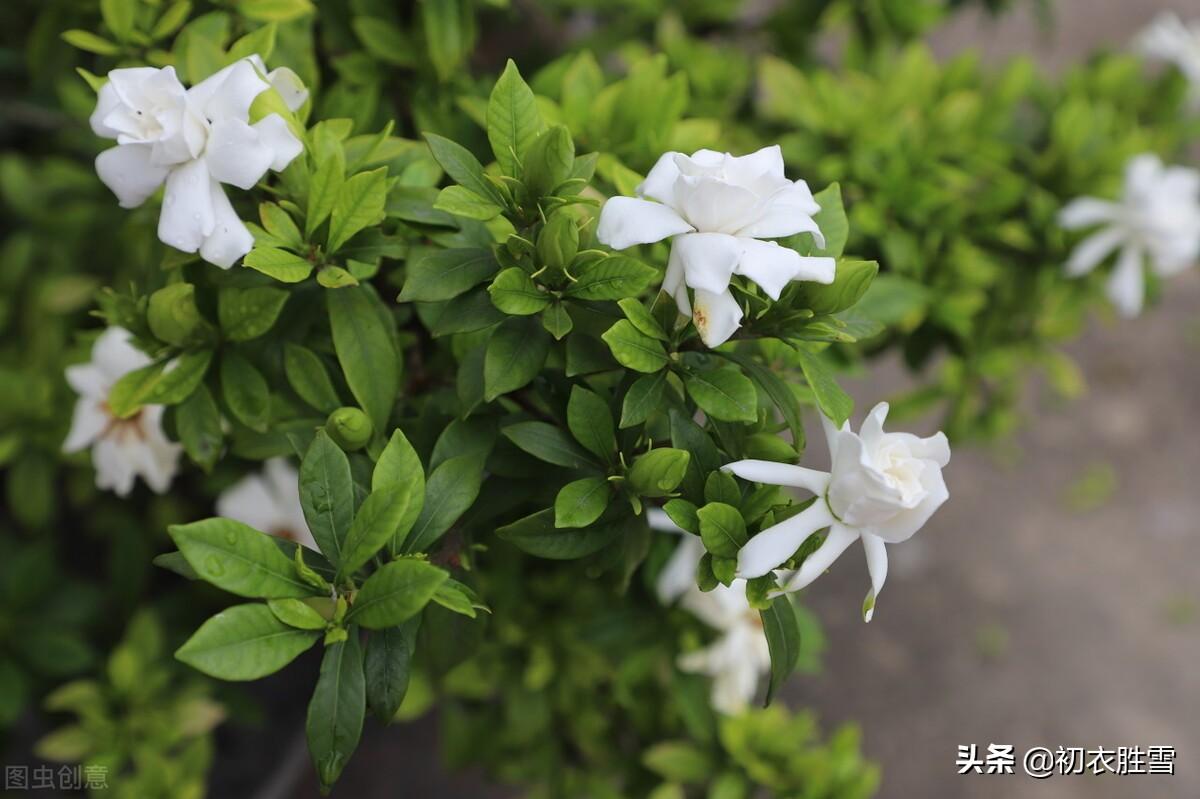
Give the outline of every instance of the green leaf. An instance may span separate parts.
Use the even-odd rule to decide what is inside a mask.
[[[442,189],[435,203],[434,208],[457,216],[485,221],[495,218],[503,211],[503,207],[489,199],[461,185],[452,185]]]
[[[420,14],[429,60],[441,81],[448,81],[462,65],[474,44],[474,9],[463,0],[437,0],[437,2],[421,2]]]
[[[358,280],[349,270],[336,265],[328,264],[320,268],[317,274],[317,281],[320,286],[329,289],[337,289],[360,285]]]
[[[602,477],[591,477],[571,482],[564,486],[557,494],[554,508],[555,528],[580,528],[588,526],[600,518],[608,506],[611,495],[611,491],[608,481]]]
[[[757,420],[757,394],[752,382],[736,368],[723,367],[713,370],[690,374],[685,379],[685,385],[689,395],[706,414],[717,420],[733,422],[753,422]]]
[[[519,448],[542,461],[576,470],[595,469],[597,465],[592,457],[561,429],[551,424],[538,421],[527,421],[513,424],[503,428],[502,433]]]
[[[387,563],[368,578],[357,593],[354,603],[347,617],[347,621],[369,629],[383,629],[400,625],[420,612],[432,598],[437,589],[449,576],[445,571],[421,560],[405,558]]]
[[[640,300],[630,297],[618,301],[619,306],[629,321],[641,332],[646,335],[662,341],[668,341],[668,336],[659,322]]]
[[[713,776],[713,764],[708,754],[697,746],[687,741],[663,741],[652,746],[642,754],[642,763],[650,770],[667,780],[677,783],[691,784],[708,782]]]
[[[689,501],[677,498],[670,500],[663,505],[663,509],[673,523],[682,529],[694,535],[700,535],[700,526],[697,506]]]
[[[413,487],[411,483],[398,483],[371,493],[359,507],[343,543],[337,577],[339,582],[365,564],[397,535],[401,521],[405,518]]]
[[[796,249],[803,255],[837,257],[841,256],[848,238],[849,226],[842,200],[839,183],[834,182],[813,197],[822,209],[813,217],[822,233],[826,243],[824,248],[817,248],[810,234],[801,234],[793,239],[797,242]]]
[[[795,351],[804,376],[810,387],[821,411],[839,428],[849,417],[853,410],[853,400],[838,384],[820,356],[801,347],[796,347]]]
[[[494,305],[504,313],[512,315],[531,315],[541,311],[551,304],[552,297],[540,290],[525,270],[520,267],[511,267],[498,274],[488,289]]]
[[[119,41],[128,41],[135,29],[139,0],[100,0],[100,11],[105,24]]]
[[[180,442],[191,460],[199,465],[207,471],[215,464],[220,454],[223,437],[220,412],[212,395],[206,385],[200,385],[185,401],[178,405],[175,414],[175,426]]]
[[[351,27],[368,52],[374,57],[393,65],[410,67],[415,66],[417,59],[414,53],[414,46],[410,36],[398,26],[386,19],[374,16],[356,16],[351,21]]]
[[[539,557],[556,560],[569,560],[581,558],[594,553],[616,540],[624,529],[625,520],[613,523],[596,525],[581,529],[559,529],[554,526],[554,509],[545,509],[497,530],[497,535],[527,553]]]
[[[523,387],[536,377],[544,365],[550,349],[550,337],[536,320],[528,317],[509,317],[495,329],[488,342],[484,360],[484,370],[485,400],[491,401],[502,395]]]
[[[722,471],[712,471],[705,480],[703,493],[704,499],[708,502],[718,502],[736,506],[740,506],[742,497],[737,480],[729,473]]]
[[[569,178],[574,161],[574,143],[568,129],[562,125],[556,125],[544,131],[533,141],[523,159],[523,179],[530,196],[536,198],[548,195],[559,185]]]
[[[797,449],[802,449],[805,441],[805,433],[800,405],[794,391],[772,370],[753,357],[732,353],[725,355],[738,364],[774,403],[791,432]]]
[[[367,286],[340,289],[326,293],[335,351],[352,394],[359,405],[370,416],[376,432],[390,429],[387,423],[400,388],[400,361],[387,320],[387,311]]]
[[[425,502],[426,484],[424,470],[420,458],[402,431],[396,429],[380,456],[372,473],[371,491],[378,491],[398,485],[410,486],[409,500],[405,513],[398,524],[396,534],[390,546],[390,552],[396,553],[419,517]]]
[[[737,508],[722,502],[710,502],[697,511],[700,527],[700,534],[707,551],[716,557],[736,558],[739,551],[748,539],[744,520]]]
[[[257,55],[265,60],[270,59],[275,47],[278,25],[272,22],[253,30],[236,40],[231,46],[226,56],[227,63],[232,63],[238,60],[252,56]],[[255,118],[253,109],[251,115]]]
[[[295,629],[279,621],[263,603],[250,603],[230,607],[207,620],[174,654],[177,659],[210,676],[223,680],[242,681],[254,680],[276,672],[314,644],[321,637],[319,632]]]
[[[676,489],[684,478],[690,458],[689,453],[685,450],[670,448],[658,448],[639,456],[634,462],[627,475],[629,488],[640,496],[655,497],[665,496]]]
[[[635,298],[658,278],[658,271],[630,257],[619,255],[615,255],[589,262],[580,271],[575,282],[568,287],[564,295],[575,299],[596,301]]]
[[[236,6],[239,13],[250,19],[265,22],[288,22],[313,13],[315,8],[311,0],[237,0]]]
[[[345,179],[345,157],[341,144],[330,135],[317,135],[329,129],[318,126],[314,128],[313,137],[318,147],[312,156],[319,160],[310,180],[305,221],[305,233],[307,238],[311,240],[316,230],[330,215],[341,194]],[[322,146],[327,152],[321,152]]]
[[[354,512],[354,487],[347,456],[322,429],[317,432],[302,460],[299,475],[299,491],[302,509],[309,528],[322,553],[336,566],[341,562],[342,544],[349,532]]]
[[[150,33],[151,40],[158,40],[169,36],[177,31],[186,21],[191,11],[192,5],[191,0],[177,0],[165,10],[158,19]]]
[[[674,447],[688,451],[691,456],[686,476],[680,487],[681,492],[695,503],[704,500],[704,490],[707,477],[711,474],[721,475],[719,468],[725,460],[709,435],[688,415],[672,408],[670,412],[670,422],[671,442]]]
[[[273,326],[289,296],[287,291],[270,287],[241,288],[227,287],[221,290],[218,296],[218,316],[221,329],[227,339],[233,341],[247,341],[263,335]]]
[[[259,246],[246,255],[243,261],[245,265],[284,283],[298,283],[308,278],[312,271],[313,264],[299,255],[277,248]]]
[[[797,283],[795,306],[810,308],[816,314],[834,314],[851,307],[865,294],[878,272],[878,264],[874,261],[848,260],[840,260],[837,265],[834,283],[827,285],[811,282],[803,282]]]
[[[469,150],[453,141],[433,133],[425,133],[425,138],[436,161],[455,182],[476,194],[502,207],[506,205],[504,198],[497,187],[486,177],[482,165]]]
[[[258,432],[265,432],[268,425],[270,410],[269,386],[262,374],[247,359],[232,351],[225,351],[222,357],[220,367],[220,377],[223,397],[233,416],[244,425]]]
[[[404,286],[398,300],[402,302],[413,301],[423,301],[427,302],[449,300],[462,294],[494,274],[499,267],[491,250],[482,248],[456,248],[448,249],[427,250],[408,262]]]
[[[291,627],[299,629],[318,631],[324,631],[328,624],[327,620],[311,605],[299,599],[293,598],[271,599],[267,602],[268,607],[278,620]]]
[[[199,577],[231,593],[250,598],[301,598],[313,595],[314,591],[300,576],[293,561],[281,553],[271,537],[237,521],[223,518],[212,518],[184,525],[173,525],[168,528],[171,537]]]
[[[490,95],[487,111],[487,135],[497,161],[505,174],[515,177],[521,177],[520,165],[526,152],[544,127],[534,94],[522,78],[514,62],[510,59]]]
[[[483,477],[483,465],[478,454],[470,453],[447,459],[430,474],[426,486],[424,504],[410,534],[403,542],[401,550],[406,553],[427,551],[471,506],[479,495]]]
[[[359,743],[365,716],[366,696],[362,653],[357,630],[351,629],[347,639],[326,646],[317,683],[307,710],[306,728],[309,750],[320,781],[325,791],[336,781]]]
[[[577,385],[572,387],[568,405],[568,426],[575,439],[587,449],[604,460],[611,460],[616,453],[617,443],[612,417],[608,405],[600,396],[589,390]]]
[[[303,401],[316,410],[328,414],[342,405],[323,362],[314,352],[298,344],[287,342],[284,345],[284,364],[286,377],[291,387]]]
[[[450,577],[443,583],[434,594],[432,601],[452,612],[471,618],[477,618],[477,610],[489,611],[486,605],[479,601],[478,595],[466,585]]]
[[[618,321],[603,334],[602,338],[608,345],[615,359],[623,366],[644,373],[652,373],[663,369],[670,361],[661,343],[639,331],[630,321],[622,319]]]
[[[328,239],[328,252],[335,252],[361,230],[384,219],[387,190],[387,167],[380,168],[352,176],[342,184],[332,210]]]
[[[795,668],[800,656],[801,637],[800,626],[795,610],[787,596],[783,595],[775,598],[767,609],[759,611],[770,654],[771,666],[771,677],[763,706],[768,706],[782,684]]]
[[[411,673],[411,662],[416,646],[416,640],[422,617],[418,614],[400,626],[371,632],[368,638],[364,661],[367,704],[377,719],[386,724],[391,723],[399,709],[407,692]]]
[[[651,374],[640,376],[629,388],[624,397],[619,427],[623,429],[641,424],[658,408],[661,403],[667,380],[667,372],[659,371]]]
[[[84,30],[72,29],[62,33],[61,38],[67,43],[81,50],[103,56],[114,56],[120,54],[120,47],[116,44],[93,33]]]
[[[543,327],[557,340],[561,340],[572,331],[574,324],[564,302],[555,300],[551,306],[546,309],[542,316]]]
[[[124,375],[109,392],[108,401],[110,410],[120,418],[129,418],[145,404],[175,405],[190,397],[201,383],[207,371],[214,351],[205,349],[185,353],[166,363],[155,363]]]

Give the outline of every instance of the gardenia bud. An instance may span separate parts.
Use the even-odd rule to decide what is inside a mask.
[[[362,410],[352,407],[343,407],[337,409],[330,414],[325,425],[325,430],[337,445],[346,451],[355,451],[366,445],[372,436],[373,430],[372,422]]]
[[[187,283],[176,283],[155,291],[149,300],[147,321],[154,336],[164,342],[177,346],[185,346],[194,341],[204,321],[195,303],[195,286]]]
[[[575,257],[578,250],[579,240],[578,228],[573,218],[565,212],[560,212],[551,216],[539,235],[537,241],[537,254],[542,265],[557,270],[565,270]]]

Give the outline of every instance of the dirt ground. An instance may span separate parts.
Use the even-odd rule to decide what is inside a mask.
[[[862,624],[858,611],[868,583],[865,564],[854,550],[805,594],[828,630],[826,669],[820,677],[794,679],[790,698],[816,708],[827,727],[848,719],[862,724],[865,750],[885,771],[880,799],[1115,799],[1134,796],[1191,799],[1200,795],[1200,586],[1196,564],[1200,562],[1200,441],[1194,422],[1200,411],[1200,271],[1169,282],[1162,304],[1134,322],[1100,322],[1072,348],[1089,380],[1089,394],[1068,406],[1030,397],[1028,426],[1016,439],[1017,457],[964,447],[956,450],[947,477],[952,498],[920,535],[892,552],[892,573],[871,625]],[[1058,26],[1048,34],[1028,12],[993,23],[968,14],[932,37],[939,55],[979,44],[992,60],[1022,51],[1057,69],[1097,46],[1120,47],[1161,8],[1176,8],[1186,17],[1200,17],[1200,1],[1057,0]],[[1018,774],[957,776],[956,747],[1012,743],[1019,754],[1030,747],[1174,746],[1177,753],[1175,776],[1055,776],[1040,782]],[[377,778],[380,766],[399,756],[412,763],[436,763],[435,743],[428,723],[369,736],[339,786],[339,794],[361,798],[397,795]],[[415,767],[405,770],[404,796],[505,796],[467,776],[451,777]],[[871,385],[853,386],[861,413],[904,381],[899,368],[884,369]],[[296,793],[281,784],[277,796],[316,796],[305,769]]]

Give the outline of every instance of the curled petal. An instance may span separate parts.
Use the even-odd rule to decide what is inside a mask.
[[[680,175],[680,171],[676,163],[676,157],[682,155],[675,152],[667,152],[662,155],[647,175],[646,179],[637,187],[636,192],[641,197],[647,197],[669,205],[673,205],[675,193],[675,183]]]
[[[280,67],[271,71],[267,76],[268,80],[272,87],[280,94],[289,110],[296,111],[308,100],[309,92],[303,82],[294,71],[286,67]]]
[[[745,578],[755,578],[766,574],[787,561],[812,534],[836,522],[824,501],[818,500],[798,514],[756,534],[743,546],[738,555],[737,576]],[[848,541],[837,554],[847,546]],[[812,555],[805,563],[812,559]]]
[[[726,342],[738,329],[743,312],[736,300],[728,290],[720,293],[713,293],[698,288],[695,293],[692,315],[693,322],[704,344],[710,348],[715,348]]]
[[[1136,317],[1142,310],[1144,299],[1144,271],[1139,252],[1130,244],[1122,249],[1115,267],[1106,284],[1106,293],[1120,315],[1127,318]]]
[[[236,119],[220,119],[212,125],[205,156],[209,172],[213,178],[220,182],[230,184],[244,190],[252,189],[271,166],[276,155],[263,140],[258,130],[244,122]]]
[[[653,243],[695,229],[667,205],[640,199],[624,197],[613,197],[608,200],[602,209],[597,229],[597,239],[613,249],[620,250],[639,244]]]
[[[726,291],[733,273],[742,257],[742,244],[732,236],[716,233],[692,233],[678,237],[672,243],[672,256],[677,257],[683,268],[685,282],[688,287],[716,294]]]
[[[807,232],[812,234],[818,247],[825,247],[825,239],[813,217],[820,209],[806,183],[801,179],[773,193],[762,201],[758,215],[738,231],[738,235],[760,238],[779,238]]]
[[[100,137],[114,139],[119,135],[120,131],[106,124],[105,120],[121,104],[121,100],[111,80],[100,88],[97,98],[97,105],[89,119],[89,123],[94,133]]]
[[[249,118],[249,109],[255,98],[270,86],[261,76],[251,59],[243,59],[218,72],[190,89],[189,96],[197,105],[208,120],[234,119],[246,122]]]
[[[708,175],[693,177],[684,175],[677,184],[674,205],[688,222],[700,232],[732,234],[739,232],[746,224],[754,219],[760,207],[759,197],[751,190]]]
[[[869,573],[872,585],[864,605],[864,621],[869,622],[873,616],[875,604],[886,580],[888,569],[888,560],[885,541],[877,536],[865,534],[862,538]]]
[[[743,185],[747,185],[763,175],[778,178],[784,177],[784,162],[781,147],[777,144],[764,147],[753,153],[738,157],[729,157],[725,164],[726,175],[731,181]]]
[[[254,240],[252,235],[237,215],[219,183],[214,180],[210,182],[210,193],[214,216],[214,221],[211,232],[206,238],[200,248],[200,255],[206,261],[222,268],[228,269],[240,258],[249,252],[253,248]]]
[[[288,126],[286,121],[279,114],[271,114],[261,120],[253,126],[260,136],[262,141],[273,153],[273,159],[270,165],[271,170],[278,172],[284,170],[303,150],[303,145]]]
[[[95,167],[99,178],[116,196],[122,208],[135,208],[141,205],[162,185],[168,174],[168,169],[155,165],[152,161],[153,146],[146,144],[127,144],[107,149],[96,156]]]
[[[743,253],[735,269],[735,273],[746,276],[758,285],[774,300],[778,300],[784,287],[793,280],[806,280],[826,284],[832,283],[835,276],[836,260],[828,257],[804,257],[794,250],[775,243],[740,237]]]
[[[166,188],[158,228],[158,235],[161,241],[181,251],[191,253],[196,252],[213,231],[215,220],[210,175],[203,159],[196,159],[171,171],[166,180]]]
[[[788,592],[800,590],[808,586],[828,568],[860,535],[857,531],[835,522],[830,528],[829,532],[821,546],[804,560],[800,567],[784,587],[784,591]]]
[[[822,496],[828,487],[830,479],[829,473],[794,465],[761,460],[747,459],[727,464],[721,467],[722,471],[731,473],[748,481],[771,485],[801,488]]]

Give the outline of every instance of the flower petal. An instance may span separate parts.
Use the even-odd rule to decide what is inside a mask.
[[[105,123],[105,119],[121,105],[121,99],[111,80],[99,89],[97,97],[97,105],[89,119],[89,123],[94,133],[99,137],[115,139],[121,132]]]
[[[771,485],[801,488],[822,496],[829,485],[830,477],[829,473],[794,465],[761,460],[747,459],[725,464],[720,471],[728,472],[748,481]]]
[[[661,289],[675,299],[679,313],[687,317],[692,317],[692,309],[685,280],[685,271],[681,253],[673,245],[668,260],[668,265],[664,277]]]
[[[214,223],[211,231],[200,247],[200,255],[206,261],[222,268],[228,269],[240,258],[250,252],[254,244],[253,236],[234,211],[221,185],[216,180],[210,180],[210,193],[214,216]]]
[[[105,412],[103,404],[92,397],[80,397],[75,404],[70,430],[62,445],[62,452],[67,453],[77,452],[89,446],[104,432],[110,421],[110,415]]]
[[[672,256],[677,256],[684,269],[684,282],[691,288],[716,294],[725,292],[729,285],[730,279],[742,256],[742,246],[738,239],[725,234],[715,233],[691,233],[677,237],[672,243]]]
[[[108,378],[110,385],[129,372],[147,365],[151,362],[150,357],[133,345],[131,334],[122,327],[110,326],[98,337],[92,347],[92,364]]]
[[[1126,234],[1120,227],[1110,227],[1091,235],[1078,244],[1072,252],[1065,266],[1065,272],[1070,277],[1076,277],[1090,272],[1126,239]]]
[[[158,236],[162,242],[184,252],[195,253],[213,230],[215,222],[210,176],[204,159],[197,159],[186,163],[171,171],[166,180],[166,189],[158,226]]]
[[[868,623],[872,619],[876,603],[886,579],[888,570],[888,560],[885,541],[876,536],[867,534],[861,536],[865,552],[868,570],[872,585],[864,605],[864,621]]]
[[[277,172],[284,170],[299,155],[303,152],[303,144],[291,130],[284,119],[278,114],[271,114],[254,124],[253,128],[259,133],[262,143],[272,150],[274,156],[270,168]]]
[[[731,292],[712,293],[701,289],[696,289],[692,312],[693,322],[704,344],[711,349],[719,346],[727,341],[739,328],[743,312]]]
[[[660,241],[671,236],[692,231],[693,227],[668,206],[660,203],[630,197],[612,197],[603,205],[597,229],[597,240],[613,249],[620,250],[639,244],[646,244]]]
[[[800,567],[784,587],[784,591],[788,592],[800,590],[806,587],[827,570],[838,557],[860,536],[858,532],[835,521],[831,526],[828,534],[822,544],[804,560]]]
[[[136,474],[134,464],[127,456],[120,441],[110,437],[105,437],[98,440],[92,448],[92,457],[97,488],[104,490],[111,490],[119,496],[124,497],[130,493],[134,485]]]
[[[220,119],[212,124],[204,159],[213,178],[220,182],[230,184],[244,190],[252,189],[271,166],[275,157],[273,150],[263,141],[260,132],[243,121],[233,119]]]
[[[738,554],[737,576],[748,579],[765,575],[791,558],[808,537],[821,529],[836,523],[825,502],[819,499],[810,506],[798,514],[758,533],[745,544]],[[848,541],[842,548],[849,545]]]
[[[1117,260],[1116,265],[1106,284],[1106,294],[1120,315],[1126,318],[1136,317],[1141,311],[1144,303],[1145,279],[1140,253],[1133,245],[1126,245],[1122,250]]]
[[[675,197],[675,184],[681,173],[676,162],[676,157],[682,155],[675,152],[667,152],[662,155],[647,175],[645,180],[637,187],[636,191],[639,197],[647,197],[668,205],[672,205]]]
[[[280,94],[289,110],[294,112],[300,108],[307,100],[309,96],[309,91],[296,72],[286,67],[278,67],[266,75],[271,86]]]
[[[753,153],[737,157],[730,156],[725,163],[726,176],[732,181],[740,185],[747,185],[763,175],[780,178],[784,177],[784,161],[780,145],[776,144],[764,147]]]
[[[825,247],[825,239],[813,217],[820,209],[806,183],[801,179],[763,198],[756,215],[739,231],[738,235],[759,238],[780,238],[806,232],[811,233],[818,247]]]
[[[152,161],[153,146],[146,144],[127,144],[114,147],[103,151],[95,158],[95,166],[99,179],[113,192],[122,208],[135,208],[143,204],[162,185],[168,174],[168,168],[155,165]]]
[[[234,63],[189,90],[189,96],[208,120],[215,121],[225,119],[234,119],[248,123],[250,106],[258,95],[269,88],[269,84],[260,76],[252,60],[248,58]]]
[[[910,538],[926,524],[933,514],[949,497],[948,489],[945,484],[942,470],[935,468],[925,468],[920,475],[923,497],[915,507],[898,511],[889,518],[884,528],[871,528],[861,531],[875,536],[890,544],[900,543]]]
[[[700,232],[734,234],[756,218],[759,212],[760,205],[758,196],[750,190],[707,175],[695,177],[683,175],[676,184],[674,206],[685,219]]]
[[[690,534],[685,534],[658,576],[655,588],[657,597],[662,604],[670,604],[688,592],[698,590],[696,581],[699,562],[704,553],[704,547],[699,538]]]
[[[1115,221],[1122,215],[1122,207],[1118,204],[1091,197],[1081,197],[1070,202],[1059,211],[1058,218],[1058,224],[1065,229],[1072,230]]]
[[[744,252],[734,270],[736,274],[744,275],[761,287],[774,300],[778,300],[784,287],[793,280],[806,280],[826,284],[832,283],[835,276],[836,260],[828,257],[804,257],[794,250],[772,242],[759,241],[752,238],[738,237]]]

